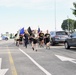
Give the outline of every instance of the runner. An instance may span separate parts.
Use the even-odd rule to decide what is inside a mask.
[[[47,32],[45,35],[45,41],[46,49],[49,48],[50,50],[50,34],[48,33],[48,29]]]
[[[27,30],[25,30],[24,37],[24,44],[27,49],[28,39],[29,34]]]
[[[37,51],[38,47],[38,33],[35,31],[33,31],[33,36],[32,47],[33,50]]]
[[[14,39],[17,47],[18,45],[19,47],[19,33],[16,33]]]
[[[39,43],[40,47],[44,47],[44,33],[41,31],[39,34]]]

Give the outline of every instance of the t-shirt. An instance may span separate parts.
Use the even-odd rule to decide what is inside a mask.
[[[51,34],[47,33],[45,35],[45,44],[48,42],[50,42],[50,35]]]
[[[46,33],[45,36],[46,38],[50,38],[50,34],[48,33]]]
[[[44,33],[39,33],[39,37],[44,37]]]

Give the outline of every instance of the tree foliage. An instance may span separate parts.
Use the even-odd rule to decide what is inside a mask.
[[[75,20],[74,24],[75,30],[76,28],[76,22]]]
[[[62,30],[69,31],[73,32],[74,30],[75,28],[76,30],[76,21],[71,19],[67,19],[65,20],[64,20],[61,26]]]
[[[67,20],[64,20],[61,26],[61,27],[63,30],[72,32],[75,31],[76,27],[76,20],[69,19],[65,19]],[[76,2],[73,3],[74,9],[71,10],[73,10],[73,14],[75,15],[76,18]]]
[[[73,11],[73,13],[76,17],[76,2],[73,3],[74,9],[72,9]]]

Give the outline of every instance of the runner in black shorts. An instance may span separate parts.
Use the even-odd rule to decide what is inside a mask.
[[[41,48],[44,44],[44,33],[41,31],[39,34],[39,44]]]
[[[46,48],[49,48],[50,50],[50,34],[48,33],[48,29],[47,32],[45,35],[45,42]]]
[[[35,49],[37,52],[38,40],[38,36],[35,34],[33,34],[33,38],[32,47],[33,51]]]

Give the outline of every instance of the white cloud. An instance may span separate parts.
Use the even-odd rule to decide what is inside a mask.
[[[23,4],[31,4],[29,3],[33,4],[38,3],[36,4],[46,2],[46,3],[49,2],[56,2],[54,1],[59,2],[65,2],[69,3],[76,2],[75,0],[0,0],[0,5],[5,5],[5,6],[9,4],[10,5],[11,4],[15,5],[14,4],[22,5]]]
[[[19,7],[32,8],[43,9],[45,7],[46,8],[50,8],[54,3],[56,1],[56,3],[60,4],[58,3],[62,4],[63,3],[68,3],[66,4],[70,7],[74,5],[71,3],[75,2],[75,0],[0,0],[0,6],[11,7],[15,6],[14,7],[16,6]]]
[[[53,0],[0,0],[0,6],[23,6],[21,7],[25,6],[24,7],[30,6],[29,7],[32,5],[41,4],[39,3],[44,3],[45,2],[46,3],[51,1]]]

